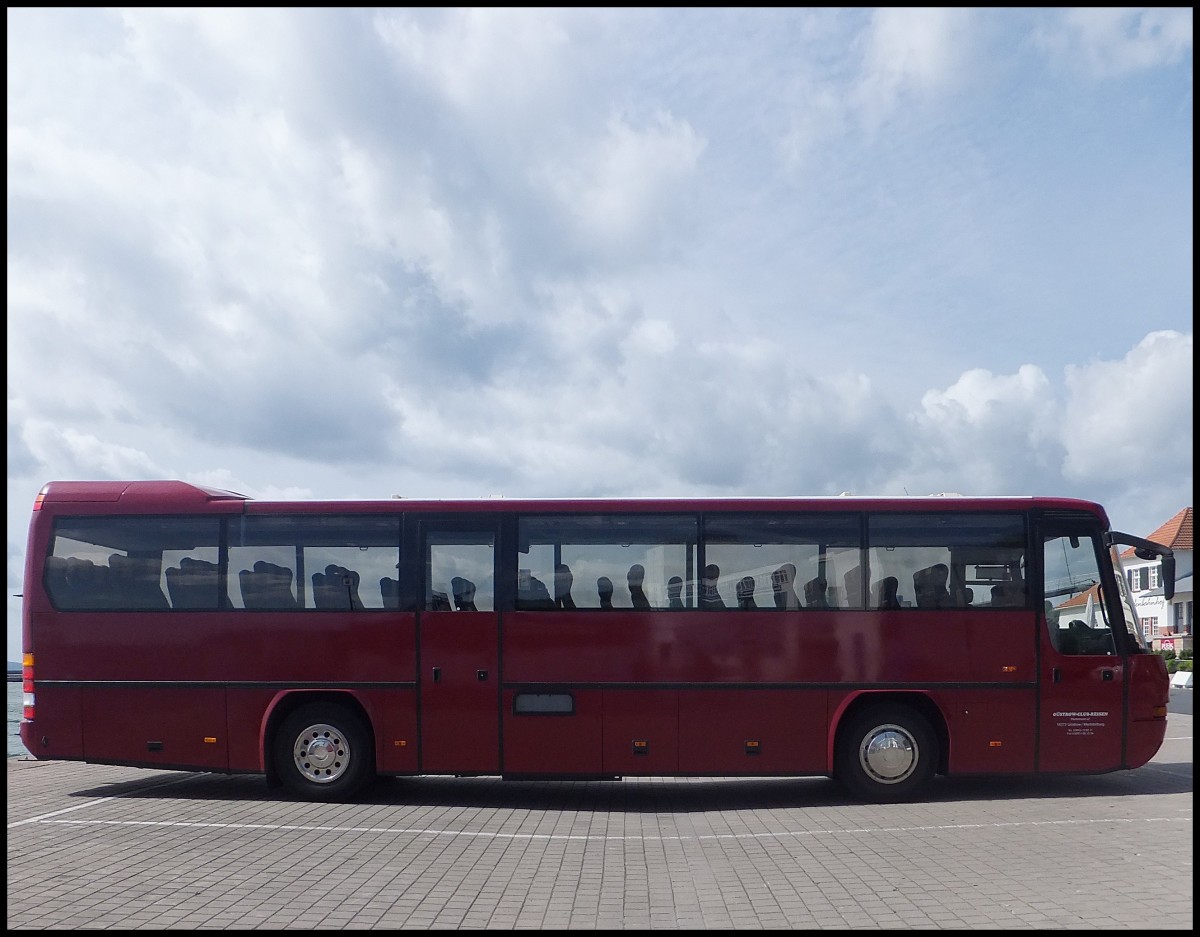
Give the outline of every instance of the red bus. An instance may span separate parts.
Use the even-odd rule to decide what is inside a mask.
[[[1164,661],[1149,650],[1117,559],[1119,544],[1160,559],[1168,595],[1173,591],[1174,557],[1165,546],[1112,531],[1101,505],[1067,498],[992,497],[477,500],[268,502],[177,481],[49,482],[36,497],[30,526],[23,598],[24,708],[20,737],[35,758],[266,776],[267,783],[313,801],[350,799],[377,775],[493,775],[508,778],[587,779],[633,776],[832,776],[862,800],[912,800],[934,776],[1097,773],[1136,768],[1154,756],[1164,738],[1169,687]]]

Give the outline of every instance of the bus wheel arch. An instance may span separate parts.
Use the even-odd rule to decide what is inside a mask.
[[[833,748],[833,776],[856,797],[865,801],[883,803],[907,801],[914,798],[936,774],[945,773],[948,756],[948,734],[944,718],[936,705],[928,696],[918,693],[864,693],[846,707],[837,725]]]
[[[306,800],[323,801],[348,801],[373,779],[376,773],[375,739],[371,721],[362,704],[349,693],[291,693],[278,702],[269,717],[265,735],[264,756],[268,786],[281,786]]]

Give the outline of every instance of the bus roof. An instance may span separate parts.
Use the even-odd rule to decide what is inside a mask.
[[[195,511],[219,501],[224,512],[241,502],[247,513],[317,513],[337,511],[356,513],[381,513],[405,511],[449,513],[464,511],[484,513],[601,511],[608,512],[747,510],[810,510],[817,511],[872,510],[932,511],[1056,509],[1079,510],[1105,515],[1097,503],[1074,498],[1023,495],[971,496],[944,493],[922,496],[871,496],[846,494],[814,496],[736,496],[520,498],[492,497],[433,499],[408,499],[397,496],[385,499],[259,501],[237,493],[176,480],[147,480],[143,481],[51,481],[42,488],[35,505],[111,503],[123,510],[151,512]]]

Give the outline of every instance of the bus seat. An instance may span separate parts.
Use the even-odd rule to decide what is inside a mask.
[[[66,558],[55,556],[47,556],[45,562],[44,585],[55,607],[72,607],[68,574],[68,562]]]
[[[123,608],[150,609],[165,609],[170,607],[159,583],[160,561],[151,557],[132,557],[121,554],[113,554],[109,557],[110,581],[116,605]]]
[[[399,580],[388,577],[382,577],[379,582],[383,606],[385,609],[399,609],[400,605],[400,584]]]
[[[568,565],[560,562],[555,568],[554,577],[554,587],[555,595],[554,600],[556,607],[564,609],[572,609],[576,608],[571,592],[573,584],[573,575]]]
[[[627,583],[630,594],[632,607],[636,609],[647,610],[652,608],[650,601],[645,594],[643,586],[645,573],[644,568],[641,564],[633,564],[627,572]]]
[[[599,603],[599,607],[603,609],[613,609],[612,598],[614,587],[610,578],[606,576],[600,576],[597,580],[597,591]],[[520,603],[517,608],[521,608]]]
[[[918,608],[944,608],[950,606],[950,595],[947,586],[949,575],[949,568],[942,562],[916,571],[913,575],[914,593]]]
[[[802,607],[795,590],[794,582],[796,573],[795,564],[785,563],[771,574],[774,605],[779,609],[792,610]]]
[[[1025,590],[1023,580],[1009,580],[994,585],[991,590],[991,606],[996,607],[1019,607],[1025,603]]]
[[[59,557],[51,556],[46,559],[45,585],[56,607],[65,609],[96,608],[104,607],[107,603],[105,578],[109,572],[108,568],[96,566],[91,560],[74,557]]]
[[[71,556],[67,561],[67,576],[68,590],[74,603],[73,608],[111,608],[114,604],[109,583],[110,567],[98,565],[90,560]]]
[[[290,568],[260,560],[254,563],[253,570],[240,570],[239,578],[244,606],[248,609],[295,609],[297,604],[291,588],[293,573]]]
[[[1049,626],[1049,632],[1051,643],[1055,650],[1062,654],[1078,654],[1075,637],[1067,627],[1059,627],[1056,623]]]
[[[845,599],[847,607],[854,608],[859,608],[863,607],[862,587],[863,573],[861,566],[856,566],[843,576],[843,582],[845,589]]]
[[[875,606],[879,609],[897,609],[902,608],[898,594],[898,577],[888,576],[874,584],[873,591],[875,598]]]
[[[826,581],[819,576],[807,581],[804,587],[805,603],[807,607],[824,609],[828,608],[827,587]]]
[[[338,609],[342,610],[359,609],[363,607],[359,594],[360,577],[358,572],[330,563],[323,573],[314,573],[312,577],[313,587],[313,596],[315,607],[319,609]]]
[[[213,609],[219,607],[218,596],[219,571],[218,564],[190,557],[182,557],[178,567],[171,567],[166,570],[167,587],[172,607],[178,609]]]
[[[709,564],[705,568],[701,582],[700,599],[700,609],[722,610],[726,608],[725,603],[719,592],[718,584],[720,577],[720,568],[715,564]]]
[[[673,610],[683,610],[685,607],[682,600],[683,580],[680,576],[671,576],[667,582],[668,607]]]
[[[518,584],[517,601],[517,610],[550,610],[555,609],[556,605],[545,583],[532,575]]]
[[[478,611],[475,602],[476,585],[473,581],[460,577],[452,577],[451,584],[455,609],[465,611]]]
[[[755,586],[755,580],[750,576],[746,576],[739,580],[736,586],[736,593],[738,608],[741,610],[753,610],[758,607],[754,598]]]

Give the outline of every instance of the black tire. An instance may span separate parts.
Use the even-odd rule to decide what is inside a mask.
[[[285,718],[274,735],[273,743],[274,765],[283,786],[301,798],[313,801],[342,801],[352,799],[374,776],[374,752],[372,736],[360,717],[347,707],[338,703],[307,703]]]
[[[840,734],[835,759],[835,776],[856,798],[873,803],[891,803],[912,800],[933,777],[938,760],[938,744],[935,734],[926,718],[910,707],[898,704],[872,706],[853,716]]]

